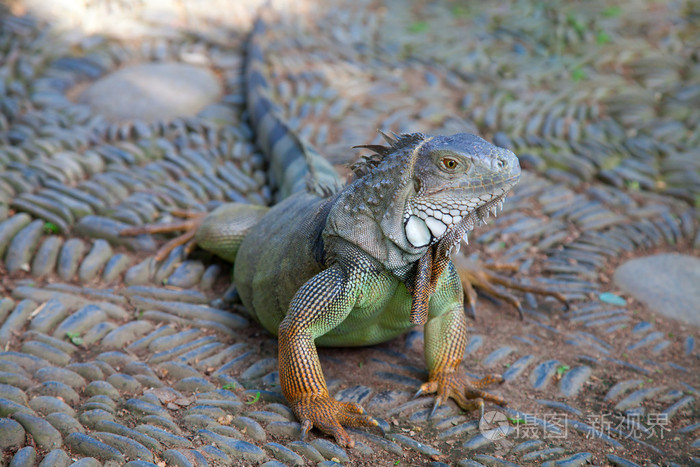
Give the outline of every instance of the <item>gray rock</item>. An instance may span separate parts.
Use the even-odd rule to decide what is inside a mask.
[[[0,418],[0,451],[4,451],[8,448],[12,447],[23,446],[25,439],[25,430],[19,423],[14,420],[7,418]]]
[[[66,467],[72,463],[72,460],[68,456],[64,450],[60,449],[55,449],[47,454],[44,458],[39,465],[39,467]]]
[[[13,414],[13,418],[20,423],[29,434],[31,434],[38,447],[45,449],[53,449],[62,447],[63,443],[61,433],[53,427],[50,423],[43,419],[26,413],[19,413],[17,412]]]
[[[28,446],[17,451],[9,465],[11,467],[29,467],[34,465],[36,461],[36,451],[34,447]]]
[[[123,463],[125,462],[124,456],[116,449],[90,436],[79,433],[74,433],[66,437],[65,442],[74,452],[104,460],[114,460]]]
[[[617,286],[648,306],[658,313],[700,327],[700,316],[698,303],[700,303],[700,290],[697,286],[700,281],[700,260],[689,255],[673,254],[662,254],[630,260],[618,267],[614,274],[614,281]]]
[[[83,433],[85,429],[76,419],[62,412],[55,412],[46,416],[46,420],[65,437],[74,432]]]
[[[150,63],[126,67],[95,82],[80,95],[79,102],[89,105],[94,112],[113,122],[122,122],[136,120],[151,122],[162,120],[170,120],[176,117],[195,115],[208,105],[218,100],[222,91],[217,77],[207,69],[180,63]]]

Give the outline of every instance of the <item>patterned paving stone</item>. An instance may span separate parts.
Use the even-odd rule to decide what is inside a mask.
[[[502,412],[509,436],[496,442],[483,435],[477,413],[460,414],[449,403],[429,418],[432,399],[409,399],[424,377],[421,333],[374,348],[321,351],[333,395],[361,403],[392,430],[386,437],[356,429],[357,449],[344,450],[313,430],[308,443],[299,441],[300,427],[279,397],[275,342],[229,300],[230,266],[196,250],[185,260],[182,248],[159,263],[151,255],[165,237],[121,238],[116,233],[127,225],[173,221],[177,210],[210,210],[226,200],[266,204],[273,198],[265,163],[244,110],[243,46],[258,2],[183,2],[179,10],[161,2],[53,2],[49,6],[26,0],[0,15],[0,312],[0,432],[6,433],[1,463],[52,465],[118,463],[127,465],[268,463],[334,463],[497,465],[541,463],[548,465],[683,463],[696,446],[697,332],[653,313],[611,285],[611,266],[651,251],[698,255],[698,136],[697,9],[691,1],[675,5],[589,2],[557,8],[534,2],[456,6],[451,3],[351,2],[275,2],[265,19],[272,25],[261,39],[269,97],[294,130],[338,164],[357,156],[349,146],[380,141],[374,130],[442,132],[474,131],[517,152],[528,171],[497,219],[474,232],[465,251],[488,263],[515,262],[517,281],[554,288],[573,303],[564,314],[556,301],[522,293],[525,320],[481,294],[463,369],[473,377],[502,372],[507,383],[493,390],[510,400],[510,410]],[[155,85],[130,102],[117,92],[94,92],[104,81],[140,71],[137,83]],[[156,79],[177,80],[201,93],[200,106],[172,107],[191,95],[157,83]],[[82,104],[80,94],[112,102],[107,110]],[[644,283],[661,282],[658,273]]]
[[[699,300],[696,284],[700,281],[700,260],[694,257],[675,254],[664,254],[634,259],[623,264],[616,270],[614,277],[616,285],[653,309],[655,312],[696,326],[700,325]]]

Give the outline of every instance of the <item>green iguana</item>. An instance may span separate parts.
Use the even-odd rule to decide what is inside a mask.
[[[462,282],[450,258],[471,229],[501,207],[506,195],[519,179],[520,169],[517,156],[474,135],[431,136],[418,133],[386,137],[388,145],[364,145],[374,153],[354,165],[355,180],[340,190],[336,172],[322,156],[299,140],[278,115],[266,93],[267,88],[260,45],[263,22],[257,22],[248,47],[246,65],[248,109],[260,145],[269,158],[271,177],[275,180],[281,201],[271,208],[232,203],[178,224],[137,227],[121,233],[127,235],[171,231],[185,228],[188,232],[168,243],[159,254],[159,259],[181,243],[196,244],[234,264],[234,283],[246,308],[268,331],[279,336],[279,371],[282,391],[302,425],[303,436],[314,426],[334,436],[340,445],[355,445],[343,426],[379,426],[358,404],[340,402],[329,395],[315,346],[360,346],[384,342],[425,323],[425,357],[430,376],[418,393],[437,393],[435,407],[452,397],[465,411],[483,407],[484,400],[505,406],[506,401],[481,389],[503,379],[495,374],[473,382],[459,370],[468,338]]]

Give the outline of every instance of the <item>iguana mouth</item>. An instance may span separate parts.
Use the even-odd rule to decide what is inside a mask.
[[[459,251],[461,239],[468,243],[468,233],[476,226],[479,221],[485,223],[490,214],[497,216],[498,211],[502,209],[506,194],[505,190],[500,196],[489,195],[487,200],[482,197],[471,198],[468,202],[447,199],[440,203],[433,203],[420,200],[411,205],[407,203],[406,212],[404,216],[404,228],[407,239],[411,246],[419,248],[434,244],[446,237],[448,232],[461,233],[456,238],[452,247]]]

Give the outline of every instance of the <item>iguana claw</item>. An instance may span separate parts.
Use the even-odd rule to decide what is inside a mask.
[[[305,440],[310,430],[314,426],[324,432],[333,436],[339,446],[354,448],[355,442],[342,426],[355,427],[378,427],[385,434],[379,423],[374,418],[367,414],[359,404],[348,402],[341,402],[329,396],[325,395],[306,398],[290,403],[291,407],[301,422],[301,439]]]
[[[507,292],[494,286],[499,285],[510,289],[553,297],[564,304],[565,309],[569,310],[569,304],[567,300],[561,293],[547,289],[543,287],[522,284],[497,273],[497,271],[508,270],[512,271],[516,266],[511,264],[499,265],[482,264],[458,255],[453,255],[452,260],[459,275],[463,286],[465,299],[465,311],[472,318],[476,318],[475,306],[477,295],[475,287],[494,297],[505,301],[517,310],[521,319],[524,319],[523,309],[519,299]]]
[[[484,401],[488,401],[504,407],[508,403],[501,397],[482,390],[481,388],[494,384],[499,384],[503,382],[503,378],[499,375],[488,375],[482,379],[473,381],[463,375],[453,372],[451,373],[441,373],[436,375],[432,375],[429,381],[423,384],[419,390],[420,394],[427,394],[436,393],[436,399],[430,414],[428,418],[432,418],[439,407],[443,402],[449,398],[454,399],[458,406],[467,412],[478,408],[482,416],[484,411]]]
[[[181,245],[185,244],[185,252],[190,253],[196,246],[194,239],[196,233],[207,213],[184,211],[171,211],[172,215],[187,219],[182,221],[166,224],[151,224],[127,228],[119,232],[119,235],[126,236],[184,231],[185,232],[165,243],[157,252],[155,257],[156,261],[161,261],[167,257],[173,249]]]

